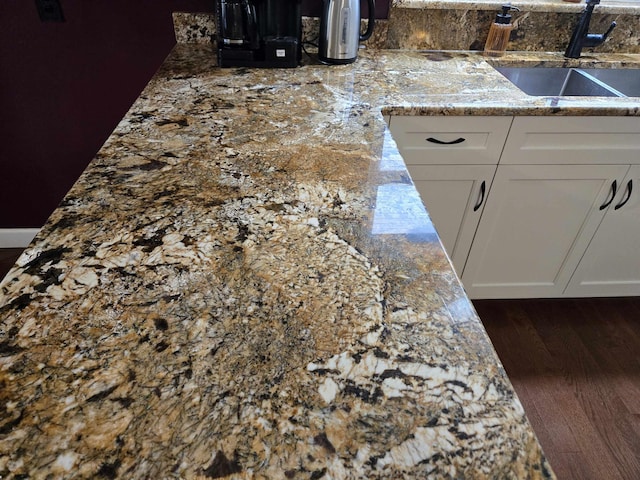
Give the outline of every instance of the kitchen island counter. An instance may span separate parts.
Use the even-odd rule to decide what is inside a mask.
[[[100,476],[111,478],[548,478],[554,477],[503,369],[449,261],[385,125],[383,114],[638,114],[638,105],[630,99],[569,101],[526,97],[479,57],[468,54],[399,52],[363,53],[355,64],[337,67],[310,65],[291,70],[218,69],[210,46],[181,45],[176,48],[0,286],[0,477],[5,478],[86,478]]]

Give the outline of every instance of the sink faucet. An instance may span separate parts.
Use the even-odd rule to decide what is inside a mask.
[[[594,7],[600,3],[600,0],[586,0],[586,7],[582,12],[565,53],[565,57],[572,58],[579,58],[583,47],[594,47],[603,43],[615,27],[616,23],[615,20],[604,34],[592,34],[588,33],[590,22]]]

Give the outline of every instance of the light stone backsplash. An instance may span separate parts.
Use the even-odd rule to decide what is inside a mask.
[[[397,6],[390,9],[389,20],[378,20],[372,38],[364,44],[369,48],[424,50],[482,50],[491,24],[495,17],[496,10],[458,9],[430,9],[402,8]],[[548,52],[565,51],[573,29],[580,13],[531,11],[525,11],[513,13],[515,27],[507,49],[514,51],[544,51]],[[599,53],[640,53],[640,14],[596,14],[592,17],[590,33],[603,33],[614,20],[618,25],[604,44],[592,50]],[[215,22],[213,13],[174,13],[173,17],[177,43],[209,43],[215,33]],[[317,42],[319,23],[318,18],[303,17],[303,38],[308,41]],[[586,55],[590,49],[584,49]]]

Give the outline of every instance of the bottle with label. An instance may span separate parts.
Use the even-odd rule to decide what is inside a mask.
[[[511,10],[519,11],[519,9],[509,4],[504,4],[502,7],[502,12],[498,13],[496,16],[495,22],[491,24],[490,30],[485,44],[484,51],[484,56],[498,57],[502,56],[505,52],[510,38],[510,34],[514,27],[512,21]]]

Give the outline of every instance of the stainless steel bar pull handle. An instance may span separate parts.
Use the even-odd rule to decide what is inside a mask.
[[[461,143],[465,141],[465,138],[460,137],[452,141],[444,141],[437,139],[433,137],[430,137],[426,139],[426,141],[437,144],[444,145],[450,145],[457,144]]]
[[[623,207],[630,199],[633,187],[633,185],[632,180],[629,180],[627,184],[626,190],[627,194],[625,198],[619,203],[614,207],[614,210],[617,210]]]
[[[599,209],[602,210],[608,207],[613,201],[616,195],[617,191],[617,182],[618,181],[614,180],[611,187],[612,194],[610,199],[601,205]]]
[[[486,182],[482,181],[480,188],[480,197],[477,203],[474,207],[473,210],[474,212],[478,210],[481,206],[483,203],[485,197],[486,189]]]

